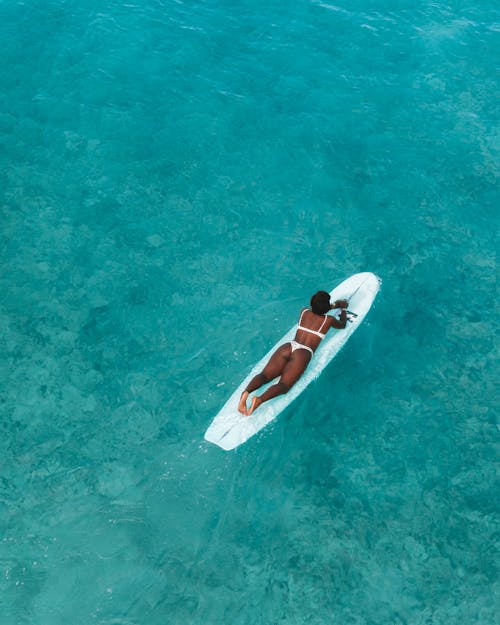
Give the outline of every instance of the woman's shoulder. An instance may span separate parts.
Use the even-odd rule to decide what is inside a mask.
[[[304,316],[304,314],[310,310],[306,307],[303,307],[302,309],[301,307],[299,319],[299,325],[302,320]]]

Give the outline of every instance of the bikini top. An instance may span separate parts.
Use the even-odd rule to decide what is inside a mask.
[[[321,326],[318,331],[307,328],[301,325],[302,317],[304,313],[308,309],[304,309],[301,314],[297,328],[297,330],[301,330],[315,335],[322,339],[325,337],[325,334],[321,333],[321,331],[327,320],[328,316],[324,314],[324,320]]]

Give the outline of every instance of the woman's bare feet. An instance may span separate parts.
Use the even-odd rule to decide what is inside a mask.
[[[243,414],[247,416],[247,409],[246,402],[249,395],[248,391],[244,391],[241,396],[238,406],[238,411]]]
[[[246,412],[247,416],[249,416],[261,405],[262,401],[260,397],[254,396],[251,403],[250,409]]]

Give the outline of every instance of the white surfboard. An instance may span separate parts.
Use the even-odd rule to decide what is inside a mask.
[[[236,448],[258,432],[279,415],[322,371],[341,349],[366,316],[380,288],[381,281],[374,273],[365,272],[354,275],[344,281],[330,292],[331,300],[345,299],[349,301],[348,310],[356,314],[343,330],[330,329],[318,347],[302,377],[288,392],[264,403],[250,416],[242,415],[237,408],[241,394],[253,377],[263,369],[270,357],[278,347],[294,338],[297,326],[293,326],[282,338],[255,366],[234,392],[212,422],[205,434],[205,439],[225,450],[230,450]],[[273,381],[255,391],[260,395]],[[329,313],[338,315],[339,311]],[[250,406],[251,394],[248,402]]]

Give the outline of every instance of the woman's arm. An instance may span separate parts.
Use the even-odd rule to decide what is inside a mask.
[[[337,329],[343,329],[346,327],[347,321],[347,314],[345,309],[342,309],[340,315],[339,319],[333,316],[330,316],[331,322],[331,327],[333,327]]]

